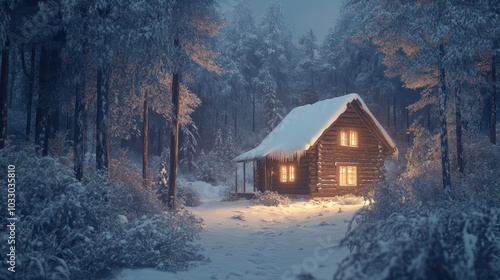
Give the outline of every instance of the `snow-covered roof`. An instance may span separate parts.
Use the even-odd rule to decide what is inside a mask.
[[[385,139],[393,149],[397,149],[395,143],[369,110],[366,105],[358,94],[352,93],[346,95],[294,108],[266,138],[255,148],[236,157],[234,160],[238,162],[259,159],[268,156],[279,159],[290,158],[303,155],[318,139],[328,127],[338,119],[340,115],[346,111],[348,104],[355,100],[359,100],[362,105],[362,109],[369,115],[382,134]]]

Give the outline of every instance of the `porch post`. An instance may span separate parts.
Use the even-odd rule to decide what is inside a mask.
[[[256,190],[256,182],[257,184],[256,177],[256,161],[252,161],[253,171],[253,190],[254,194]]]
[[[268,160],[264,159],[264,191],[268,190],[267,189],[267,161]]]
[[[243,165],[243,192],[246,193],[246,163],[244,160]]]
[[[235,193],[238,193],[238,164],[236,161],[235,167],[236,165],[235,180]]]

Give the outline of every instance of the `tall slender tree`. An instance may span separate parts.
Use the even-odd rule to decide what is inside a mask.
[[[26,125],[25,134],[28,141],[30,137],[31,127],[31,123],[32,105],[34,89],[35,77],[35,71],[36,67],[35,66],[36,50],[34,46],[31,46],[30,59],[30,67],[28,71],[26,60],[24,48],[21,48],[20,53],[21,51],[21,61],[23,72],[28,80],[28,89],[26,107]]]
[[[176,209],[176,185],[178,162],[179,138],[179,107],[180,99],[179,95],[180,79],[180,67],[177,67],[172,75],[171,100],[173,108],[170,148],[169,180],[168,185],[168,199],[167,206],[171,209]],[[179,37],[175,36],[173,40],[174,48],[179,48]]]
[[[0,75],[0,149],[4,147],[8,137],[7,125],[8,111],[8,94],[9,86],[8,88],[9,66],[9,39],[8,35],[10,26],[11,19],[10,12],[12,12],[14,1],[4,1],[6,0],[0,2],[0,46],[1,50]]]
[[[149,137],[148,139],[149,131],[149,93],[146,89],[144,98],[143,115],[143,125],[144,123],[143,132],[143,184],[146,189],[149,185],[148,161],[148,149]]]
[[[262,109],[267,117],[266,120],[266,131],[269,132],[281,119],[286,107],[292,103],[292,97],[287,87],[287,83],[290,70],[290,55],[291,57],[289,32],[285,26],[284,19],[281,9],[281,5],[279,1],[272,1],[267,7],[261,24],[259,37],[261,38],[262,42],[257,51],[257,56],[259,57],[261,65],[257,79],[255,79],[258,89],[261,93],[261,100],[264,105]]]
[[[78,84],[75,88],[75,102],[74,125],[74,135],[73,139],[74,143],[73,149],[74,153],[74,165],[75,175],[78,180],[81,181],[83,177],[84,164],[85,152],[85,111],[85,88]]]
[[[9,63],[9,45],[7,40],[5,45],[2,49],[2,53],[0,71],[0,149],[5,147],[6,142],[8,137],[7,125],[8,107],[8,91]]]
[[[390,77],[400,77],[405,86],[412,89],[422,89],[422,99],[412,108],[421,108],[429,104],[437,104],[439,109],[440,128],[441,160],[443,187],[448,191],[451,187],[451,178],[449,156],[447,119],[449,91],[451,85],[455,85],[461,75],[470,71],[459,66],[464,64],[473,69],[470,59],[473,55],[474,46],[478,44],[477,37],[463,36],[461,32],[476,33],[477,24],[474,19],[477,15],[474,5],[459,1],[436,0],[423,3],[417,3],[401,1],[372,1],[375,5],[370,13],[367,22],[369,28],[364,29],[385,55],[383,62],[387,66],[386,75]],[[352,10],[367,5],[361,1],[350,1]]]
[[[177,178],[179,139],[180,93],[181,73],[184,69],[188,69],[189,65],[193,63],[201,66],[210,71],[221,73],[220,69],[215,63],[216,54],[210,49],[209,42],[209,38],[217,35],[221,27],[219,18],[215,9],[215,1],[190,0],[181,2],[174,2],[172,9],[174,15],[170,26],[172,43],[169,50],[170,65],[172,72],[172,85],[171,89],[172,105],[172,113],[170,156],[168,191],[168,200],[166,203],[169,209],[176,209],[176,192],[177,188],[176,184]]]
[[[238,133],[238,119],[249,110],[252,117],[252,131],[255,132],[255,125],[256,89],[253,81],[257,76],[260,62],[255,54],[258,45],[255,25],[252,13],[248,7],[246,2],[242,2],[235,7],[233,17],[229,25],[223,29],[219,47],[221,53],[220,62],[224,69],[222,93],[223,93],[222,102],[216,103],[222,103],[232,111],[234,125],[233,130],[235,137]],[[249,103],[251,107],[244,106]]]

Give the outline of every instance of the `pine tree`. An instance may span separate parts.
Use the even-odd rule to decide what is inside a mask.
[[[257,55],[260,59],[261,65],[258,76],[256,80],[257,87],[262,94],[260,100],[262,100],[264,113],[266,117],[266,131],[268,132],[273,129],[281,119],[286,106],[292,103],[292,97],[287,87],[287,83],[290,70],[290,58],[291,54],[290,47],[291,46],[289,32],[285,26],[280,4],[277,0],[268,5],[261,24],[259,37],[261,38],[262,44],[258,47]]]
[[[280,101],[277,97],[277,86],[275,82],[269,73],[265,72],[264,75],[265,75],[263,85],[263,91],[264,107],[266,118],[266,132],[269,133],[276,127],[283,117],[282,110],[282,106]]]
[[[318,70],[318,61],[317,54],[318,50],[317,39],[313,32],[312,28],[310,31],[309,31],[299,39],[299,43],[302,47],[303,55],[304,58],[299,62],[298,67],[307,75],[303,75],[309,77],[309,88],[314,91],[314,81],[315,75]]]
[[[246,2],[241,2],[235,7],[233,17],[227,28],[223,29],[220,44],[221,58],[220,56],[221,65],[224,69],[223,81],[223,100],[230,104],[225,105],[230,108],[233,117],[234,125],[233,131],[236,138],[238,131],[238,120],[242,114],[246,114],[246,109],[251,109],[253,131],[255,132],[255,109],[256,104],[255,100],[256,90],[253,81],[257,76],[258,72],[259,61],[255,54],[257,47],[257,35],[254,21],[251,10],[248,7]],[[251,108],[244,105],[251,104]]]
[[[404,2],[372,1],[370,6],[360,1],[350,1],[351,9],[367,6],[373,7],[366,21],[368,26],[374,27],[385,26],[385,28],[365,28],[365,30],[385,55],[382,62],[387,66],[386,75],[390,77],[400,77],[406,88],[422,89],[422,98],[413,108],[421,108],[432,103],[437,104],[439,109],[440,125],[441,161],[443,185],[447,191],[451,186],[451,180],[448,145],[448,129],[447,125],[448,99],[450,95],[450,86],[463,78],[463,73],[469,73],[468,69],[460,68],[461,65],[467,65],[473,69],[471,61],[475,47],[480,40],[474,36],[463,36],[465,32],[469,34],[474,34],[477,27],[477,11],[473,6],[457,1],[436,0],[428,2],[425,6],[410,2]]]
[[[193,62],[206,69],[218,73],[222,72],[215,62],[215,53],[208,48],[203,43],[209,44],[208,38],[213,37],[218,34],[220,27],[217,14],[215,10],[215,1],[190,0],[179,3],[174,1],[173,8],[173,13],[174,17],[171,23],[172,44],[170,49],[174,55],[172,58],[172,86],[171,91],[173,112],[172,116],[169,175],[168,196],[169,199],[167,205],[171,209],[175,209],[176,201],[176,188],[178,159],[179,137],[179,116],[180,98],[179,94],[180,84],[180,77],[182,69],[186,67],[186,64]],[[188,27],[185,23],[191,23]]]
[[[198,172],[198,166],[196,162],[197,148],[199,135],[197,126],[193,123],[181,126],[181,129],[183,136],[184,141],[181,145],[180,152],[183,157],[180,163],[188,174],[192,175]]]

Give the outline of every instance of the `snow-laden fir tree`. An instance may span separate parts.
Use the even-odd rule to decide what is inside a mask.
[[[363,29],[384,54],[383,62],[387,67],[385,74],[389,77],[400,77],[406,88],[422,89],[422,99],[411,108],[418,109],[430,104],[438,104],[440,120],[440,135],[443,187],[448,190],[451,186],[451,180],[447,121],[448,103],[452,92],[458,81],[466,77],[471,77],[470,70],[474,68],[471,58],[474,54],[474,50],[480,43],[479,38],[474,36],[464,36],[460,29],[468,34],[474,34],[478,27],[479,18],[473,5],[457,1],[436,0],[427,2],[423,5],[408,2],[374,1],[368,5],[364,2],[356,1],[350,1],[348,5],[352,11],[368,6],[373,6],[365,21],[369,28]]]
[[[319,69],[318,64],[319,64],[318,55],[318,47],[317,42],[316,44],[317,39],[312,29],[304,35],[299,38],[299,43],[302,47],[303,56],[304,58],[299,62],[298,67],[300,71],[305,75],[302,76],[308,77],[309,82],[308,80],[307,84],[310,89],[314,91],[315,87],[314,86],[315,75]]]
[[[262,86],[264,107],[264,113],[266,117],[266,132],[269,133],[276,127],[283,118],[283,109],[281,101],[278,99],[277,86],[276,82],[268,72],[261,72],[261,75],[264,75]],[[261,76],[258,77],[261,78]]]
[[[196,160],[198,153],[198,141],[199,137],[198,130],[197,126],[193,123],[181,126],[182,136],[184,140],[181,145],[180,149],[180,153],[182,157],[180,164],[182,168],[185,172],[191,176],[198,172],[198,166]]]
[[[256,53],[260,60],[261,65],[258,76],[256,80],[257,89],[261,92],[261,97],[264,113],[267,117],[266,122],[266,131],[270,131],[279,121],[284,110],[287,105],[291,104],[292,97],[287,85],[290,68],[290,60],[291,52],[290,47],[291,43],[290,34],[284,23],[283,15],[281,9],[281,5],[277,0],[268,5],[261,24],[259,34],[262,43],[259,47]]]
[[[253,81],[258,73],[259,61],[255,54],[258,45],[257,36],[255,25],[251,10],[248,7],[246,2],[241,2],[235,7],[232,19],[226,28],[223,29],[219,46],[221,55],[220,58],[220,63],[224,70],[224,74],[222,78],[224,87],[223,88],[224,100],[230,104],[226,105],[230,111],[234,121],[233,132],[236,137],[238,134],[238,120],[242,118],[242,114],[246,114],[251,108],[252,120],[252,129],[255,133],[255,120],[256,90]],[[251,103],[251,107],[245,105]]]

